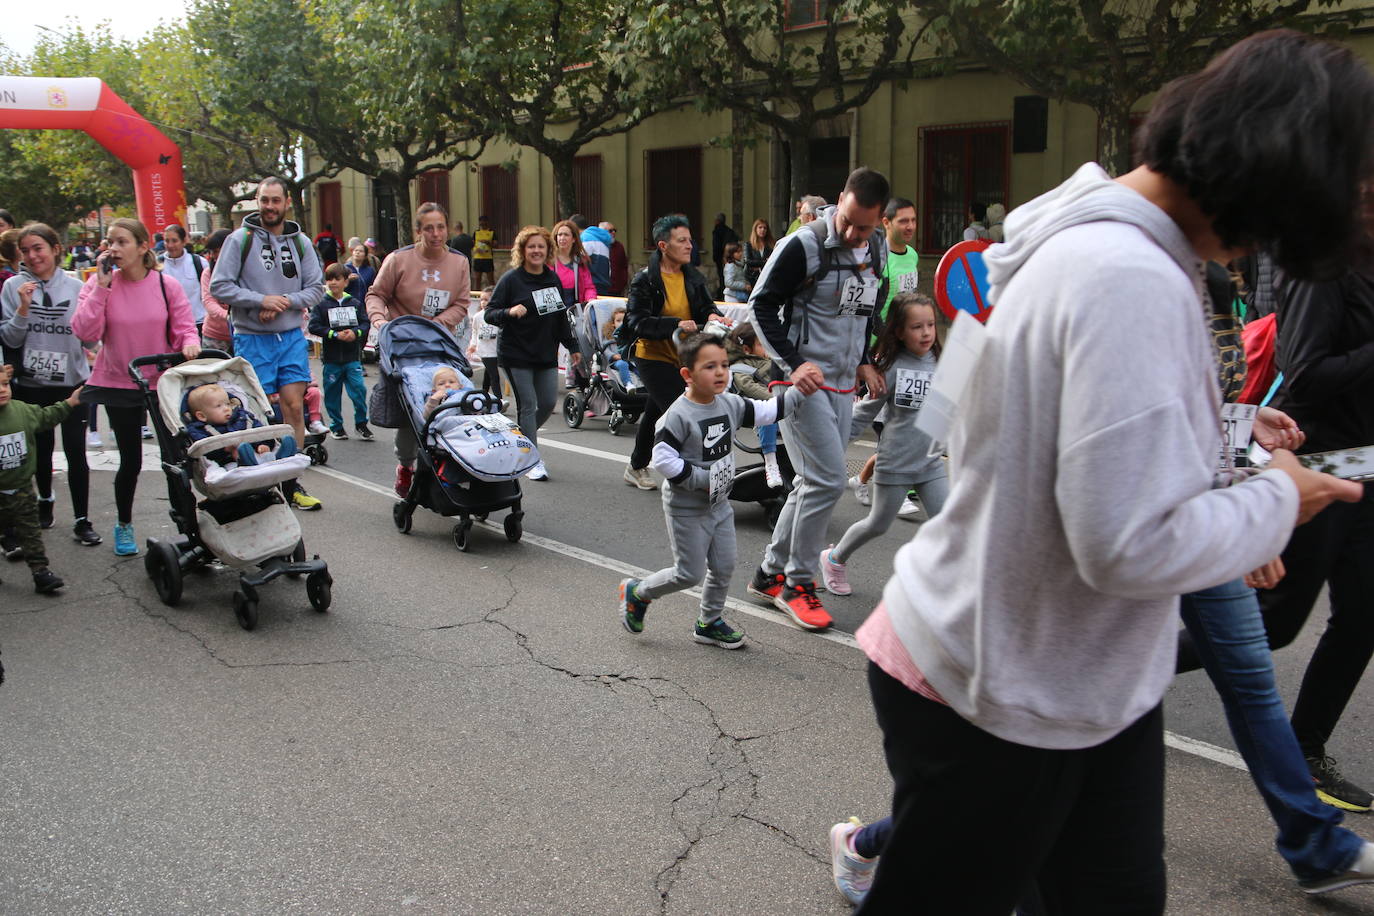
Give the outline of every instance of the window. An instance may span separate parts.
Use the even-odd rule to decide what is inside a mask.
[[[962,238],[969,207],[973,202],[1006,204],[1009,196],[1009,125],[1003,122],[994,124],[925,128],[920,131],[924,152],[921,251],[940,254]]]
[[[829,204],[836,203],[850,172],[850,138],[846,136],[810,140],[811,178],[809,185],[810,193],[824,197]]]
[[[324,229],[325,225],[332,225],[334,232],[342,238],[347,238],[342,222],[341,195],[341,186],[338,181],[317,183],[315,187],[317,215],[317,232]]]
[[[593,226],[602,220],[602,156],[596,155],[575,157],[573,169],[573,179],[577,202],[578,212],[587,217]]]
[[[683,213],[690,222],[694,238],[700,243],[705,235],[701,220],[702,178],[702,151],[700,147],[646,150],[645,176],[647,209],[645,223],[645,250],[653,249],[654,245],[650,236],[652,225],[659,217],[672,213]]]
[[[519,229],[518,184],[518,171],[498,165],[482,166],[482,182],[481,215],[486,215],[494,232],[498,247],[508,247],[513,241]]]
[[[449,171],[436,169],[422,173],[419,179],[419,198],[417,205],[429,202],[439,203],[444,209],[445,213],[449,212],[450,205],[449,186]]]
[[[830,0],[789,0],[786,13],[786,29],[802,28],[819,24],[825,21]]]

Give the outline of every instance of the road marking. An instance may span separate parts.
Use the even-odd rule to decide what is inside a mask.
[[[630,577],[641,578],[653,572],[610,557],[548,538],[525,533],[522,542]],[[1186,736],[1166,731],[1164,737],[1166,746],[1239,770],[1249,771],[1243,760],[1235,751]],[[389,488],[325,466],[315,466],[312,471],[395,500],[395,492]],[[797,629],[778,612],[767,610],[728,596],[724,604],[733,611],[771,623]],[[823,631],[809,635],[857,650],[859,645],[852,635],[838,631]],[[494,531],[503,532],[502,525],[488,521],[475,523]],[[575,446],[562,446],[570,449],[603,455],[611,454]],[[691,589],[681,593],[691,597],[700,597],[701,589]],[[615,456],[616,461],[624,461],[623,456]]]

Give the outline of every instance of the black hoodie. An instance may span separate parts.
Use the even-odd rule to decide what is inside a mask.
[[[580,352],[574,339],[561,283],[554,269],[547,267],[540,275],[530,274],[522,268],[513,268],[501,276],[482,315],[489,324],[502,328],[498,346],[499,365],[535,369],[555,368],[557,364],[557,349],[560,343],[572,353]],[[558,306],[540,315],[535,303],[536,293],[547,288],[557,291]],[[514,305],[523,305],[527,312],[517,319],[509,313]]]

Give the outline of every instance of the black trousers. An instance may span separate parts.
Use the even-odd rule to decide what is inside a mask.
[[[74,519],[87,517],[89,498],[89,467],[87,461],[85,437],[88,413],[91,409],[87,404],[79,404],[59,426],[64,454],[67,462],[67,478]],[[35,477],[39,498],[52,498],[52,457],[56,441],[55,430],[49,429],[34,434],[34,441],[37,466]],[[65,399],[72,393],[73,387],[56,388],[20,387],[15,390],[19,399],[37,406],[49,406]]]
[[[142,439],[141,430],[146,418],[145,407],[121,407],[106,405],[106,409],[120,458],[119,468],[115,476],[114,484],[116,503],[117,521],[124,524],[131,523],[133,506],[139,475],[142,468]]]
[[[1159,915],[1165,910],[1163,715],[1158,706],[1104,744],[1082,750],[1048,750],[1011,743],[981,730],[944,705],[921,697],[871,663],[869,684],[894,785],[892,834],[880,857],[872,889],[857,912],[863,916],[878,914],[1009,916],[1024,900],[1036,914]]]
[[[1368,604],[1374,599],[1374,487],[1365,486],[1363,499],[1356,503],[1333,503],[1305,525],[1296,528],[1282,556],[1287,574],[1276,588],[1258,592],[1260,605],[1271,649],[1277,650],[1291,643],[1305,624],[1323,585],[1329,585],[1330,617],[1305,672],[1291,716],[1292,727],[1305,756],[1321,756],[1374,652],[1374,616]],[[1181,636],[1178,666],[1181,671],[1200,666],[1190,642]]]
[[[646,408],[639,420],[634,447],[630,461],[630,466],[637,469],[647,467],[650,461],[655,433],[655,425],[662,414],[684,391],[686,387],[677,365],[660,360],[640,358],[636,356],[633,361],[637,374],[647,390]]]

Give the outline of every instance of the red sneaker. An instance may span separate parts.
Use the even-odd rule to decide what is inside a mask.
[[[414,473],[413,469],[401,465],[397,465],[396,478],[394,488],[398,496],[405,498],[408,494],[412,484]]]
[[[786,585],[773,601],[775,607],[788,615],[799,627],[809,630],[824,630],[832,625],[833,621],[816,595],[815,583],[807,583],[796,586]]]
[[[783,574],[769,574],[760,568],[756,570],[755,574],[747,588],[748,594],[766,604],[772,604],[782,590],[785,583],[785,578]]]

